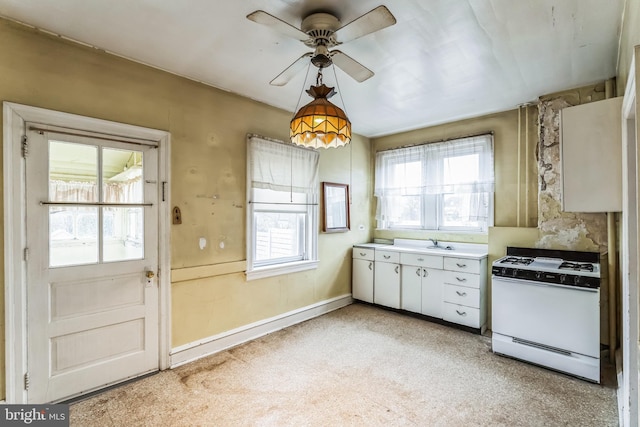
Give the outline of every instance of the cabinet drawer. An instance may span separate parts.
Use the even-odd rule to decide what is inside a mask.
[[[437,256],[421,254],[411,253],[400,253],[400,263],[406,265],[411,265],[425,267],[430,268],[443,269],[443,256]]]
[[[445,302],[443,305],[443,320],[475,328],[480,328],[480,311],[476,308],[472,308],[461,305]]]
[[[480,278],[479,274],[465,273],[462,272],[445,270],[444,273],[444,283],[455,285],[459,285],[467,287],[480,288]]]
[[[353,250],[352,257],[356,259],[374,260],[374,256],[375,250],[372,248],[353,247]]]
[[[376,250],[375,253],[375,261],[387,262],[392,263],[399,263],[399,252],[380,250]]]
[[[480,268],[480,261],[478,260],[464,258],[446,257],[444,259],[444,269],[447,270],[465,272],[479,274]]]
[[[444,293],[443,298],[445,302],[462,305],[473,308],[479,308],[480,300],[480,293],[479,289],[471,288],[460,286],[445,284],[444,287]]]

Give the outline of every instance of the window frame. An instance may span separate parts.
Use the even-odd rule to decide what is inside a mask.
[[[479,163],[479,176],[482,176],[482,167],[490,167],[494,176],[495,166],[493,151],[493,133],[471,136],[432,143],[419,144],[414,146],[407,146],[386,150],[382,161],[387,171],[391,167],[409,163],[417,159],[422,162],[421,173],[421,186],[426,185],[430,171],[428,171],[429,163],[426,158],[416,153],[403,154],[400,150],[407,148],[423,148],[428,151],[431,144],[445,143],[452,144],[459,143],[460,145],[452,148],[445,155],[441,155],[438,159],[439,174],[444,175],[444,164],[447,158],[476,154],[480,154]],[[377,218],[377,230],[398,230],[446,232],[451,233],[479,233],[486,234],[494,222],[494,191],[489,192],[463,193],[459,194],[487,194],[487,220],[478,227],[444,225],[445,196],[458,193],[444,192],[432,194],[421,193],[414,195],[420,198],[420,224],[415,226],[390,219],[383,219]],[[471,138],[487,137],[485,142],[470,143]],[[383,202],[381,195],[375,194],[379,208]],[[374,180],[382,179],[378,176],[378,168],[376,165]],[[492,185],[495,185],[495,177],[492,177]],[[481,144],[487,144],[486,148],[481,148]]]
[[[254,202],[252,167],[252,157],[253,153],[251,147],[252,141],[282,144],[288,150],[301,150],[313,152],[316,157],[320,155],[315,151],[261,136],[250,134],[247,137],[247,168],[246,199],[247,203],[246,232],[246,244],[247,262],[245,274],[247,281],[315,269],[318,265],[319,207],[318,199],[319,192],[318,172],[314,185],[315,194],[303,196],[304,193],[286,192],[290,196],[291,203],[284,203],[278,199],[271,202]],[[256,252],[257,248],[256,240],[257,236],[257,216],[260,212],[269,213],[295,213],[304,215],[305,223],[301,228],[302,235],[298,236],[299,242],[303,244],[303,250],[301,255],[258,261]],[[319,163],[316,163],[316,172],[319,171]],[[284,159],[288,162],[292,159]],[[285,193],[283,190],[278,193]]]

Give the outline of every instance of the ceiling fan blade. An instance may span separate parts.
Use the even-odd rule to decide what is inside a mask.
[[[258,10],[247,15],[247,19],[269,27],[282,34],[303,41],[310,39],[308,35],[299,29],[284,21],[262,10]]]
[[[294,62],[271,81],[270,84],[276,86],[283,86],[287,83],[300,71],[310,64],[308,59],[313,55],[310,51],[301,56]]]
[[[333,64],[337,66],[354,79],[359,82],[362,82],[372,77],[375,74],[370,70],[349,56],[338,50],[333,50],[331,53],[331,57]]]
[[[366,13],[340,28],[335,33],[339,42],[343,43],[355,39],[382,29],[392,25],[396,23],[396,19],[385,6],[378,6],[378,7]]]

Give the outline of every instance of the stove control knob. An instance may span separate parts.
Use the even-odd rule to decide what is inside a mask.
[[[542,273],[543,272],[537,271],[535,275],[536,279],[541,279]]]
[[[566,282],[567,276],[565,274],[561,274],[563,275],[560,275],[560,283],[563,284]]]
[[[507,268],[502,268],[502,275],[505,276],[507,275]]]

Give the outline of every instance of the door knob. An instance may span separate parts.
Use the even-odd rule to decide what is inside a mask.
[[[146,271],[146,277],[149,279],[151,279],[155,277],[155,275],[153,271]]]

